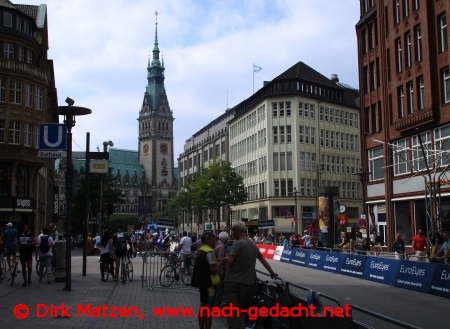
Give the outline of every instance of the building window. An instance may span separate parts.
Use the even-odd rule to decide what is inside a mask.
[[[33,52],[31,50],[27,50],[27,63],[29,64],[33,64]]]
[[[330,109],[326,108],[324,110],[324,121],[327,122],[328,122],[328,116],[329,110]]]
[[[408,97],[408,110],[410,114],[414,112],[414,91],[413,82],[411,81],[407,83]]]
[[[444,86],[443,84],[444,90],[444,102],[446,103],[450,102],[450,72],[449,68],[447,68],[443,70],[443,80]]]
[[[395,24],[399,24],[400,20],[400,0],[395,0],[394,7],[394,20]]]
[[[10,102],[12,103],[21,104],[21,98],[22,86],[21,82],[12,80],[10,84]]]
[[[299,102],[298,111],[299,116],[301,116],[302,118],[303,114],[303,103],[301,102]]]
[[[308,130],[310,130],[310,144],[313,145],[315,144],[315,128],[312,127]]]
[[[274,171],[278,171],[279,169],[278,153],[273,153],[273,169]]]
[[[397,52],[397,62],[396,60],[397,66],[397,71],[399,74],[402,70],[402,53],[401,38],[398,38],[396,42]]]
[[[4,11],[3,14],[3,26],[12,27],[12,13],[8,11]]]
[[[284,144],[285,142],[285,127],[283,126],[278,127],[280,128],[280,143]]]
[[[324,120],[324,116],[323,111],[324,113],[324,108],[322,107],[320,107],[319,112],[319,117],[320,121],[323,121]]]
[[[277,103],[275,102],[272,103],[273,116],[276,117],[277,117],[278,113],[277,107]]]
[[[299,126],[299,143],[303,143],[304,141],[304,126]]]
[[[35,145],[34,143],[35,148],[39,148],[39,137],[40,137],[39,133],[39,129],[40,129],[39,125],[36,125],[35,128]]]
[[[36,88],[36,109],[41,110],[42,110],[43,106],[43,88],[37,87]]]
[[[3,45],[3,58],[11,60],[15,59],[14,58],[14,46],[12,43],[4,42]]]
[[[324,146],[324,131],[322,128],[320,135],[320,145],[323,146]]]
[[[426,160],[429,164],[431,160],[430,156],[431,154],[430,148],[431,149],[431,132],[425,132],[420,134],[420,141],[417,135],[414,135],[412,139],[412,143],[413,171],[420,171],[427,169]],[[421,141],[423,146],[424,152],[422,150]]]
[[[372,181],[384,179],[384,162],[383,147],[379,147],[368,151],[369,168],[369,172],[371,172],[370,176],[370,181]]]
[[[283,152],[281,152],[280,155],[280,170],[286,170],[286,154]]]
[[[409,144],[408,139],[402,139],[404,140],[397,141],[393,143],[394,173],[394,175],[398,175],[405,174],[410,172],[409,161]]]
[[[25,58],[25,49],[23,47],[19,47],[19,61],[24,62]]]
[[[292,126],[288,125],[286,127],[286,135],[287,143],[291,143],[292,142],[291,131],[291,127]]]
[[[29,167],[25,165],[20,165],[20,163],[17,167],[16,178],[16,196],[28,196],[29,176]]]
[[[376,85],[376,73],[375,62],[371,62],[370,65],[370,71],[371,75],[370,84],[370,90],[374,90]]]
[[[413,0],[413,10],[415,11],[419,9],[420,7],[420,0]]]
[[[26,94],[25,103],[26,106],[32,106],[33,94],[33,86],[30,84],[26,83],[25,86],[25,90]]]
[[[20,122],[18,121],[10,121],[9,123],[8,142],[11,144],[20,144]]]
[[[299,164],[300,170],[305,170],[305,152],[300,152],[299,155]]]
[[[418,80],[418,100],[419,110],[423,110],[424,108],[424,84],[423,77],[419,77]]]
[[[29,123],[25,123],[24,126],[24,145],[27,146],[31,146],[32,136],[32,131],[31,124]]]
[[[273,127],[273,143],[276,144],[278,143],[278,127]]]
[[[418,62],[422,61],[422,50],[421,29],[420,25],[421,24],[417,25],[415,29],[416,45],[416,62]]]
[[[314,119],[315,115],[314,113],[315,111],[315,106],[311,104],[310,103],[309,110],[309,117],[312,119]],[[305,112],[307,108],[305,105]],[[307,117],[306,113],[305,116],[306,117]]]
[[[440,151],[442,155],[439,164],[441,166],[447,166],[450,162],[450,125],[448,125],[443,127],[435,129],[435,148],[438,153]]]
[[[404,0],[403,3],[404,15],[405,19],[407,16],[408,18],[410,14],[409,5],[409,1],[411,0]]]
[[[279,181],[280,180],[274,180],[274,195],[275,197],[280,196]]]
[[[17,30],[21,30],[22,28],[22,20],[20,16],[16,16],[16,28]]]
[[[286,157],[287,163],[287,170],[292,170],[292,152],[288,152],[287,155],[287,159]]]
[[[6,100],[6,94],[7,80],[5,79],[0,79],[0,102],[5,102]]]
[[[0,143],[5,143],[5,120],[1,119],[0,120]],[[0,178],[1,180],[1,176]]]
[[[286,103],[286,116],[291,116],[291,103],[292,102],[288,101]]]
[[[439,17],[439,30],[440,30],[439,34],[440,48],[440,52],[444,52],[448,49],[447,32],[446,15],[445,13],[440,16]]]
[[[23,23],[23,32],[27,33],[25,34],[30,34],[30,27],[29,22],[28,20],[24,20]]]
[[[412,50],[411,33],[409,32],[407,32],[405,36],[406,52],[406,67],[411,67],[412,65]]]
[[[398,112],[399,117],[404,117],[405,113],[405,108],[404,103],[405,105],[404,99],[404,95],[403,86],[400,86],[398,89],[398,94],[399,114]]]

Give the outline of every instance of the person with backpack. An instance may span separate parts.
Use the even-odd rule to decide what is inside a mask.
[[[117,281],[118,279],[120,267],[121,258],[125,257],[127,253],[127,243],[131,244],[131,242],[130,238],[126,232],[124,232],[121,225],[120,225],[116,227],[116,232],[113,237],[113,244],[115,251],[115,257],[116,255],[115,262],[115,273],[114,280]],[[134,252],[134,248],[132,251]]]
[[[39,270],[39,278],[40,276],[39,282],[42,282],[44,266],[45,264],[47,267],[47,284],[50,284],[50,281],[52,273],[52,261],[53,255],[52,248],[54,244],[53,238],[49,236],[50,230],[45,226],[42,231],[42,235],[38,239],[36,247],[36,262],[38,259],[38,252],[39,254],[40,263]]]

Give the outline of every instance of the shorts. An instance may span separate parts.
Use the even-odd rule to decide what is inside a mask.
[[[214,287],[206,288],[201,287],[200,290],[200,302],[203,304],[214,305],[215,303],[216,295],[217,291],[217,287],[215,285]]]
[[[20,261],[22,262],[24,262],[28,261],[32,259],[33,253],[32,251],[21,251],[20,254]]]
[[[15,245],[7,246],[6,247],[6,253],[7,257],[11,257],[9,256],[17,254],[16,253],[16,245],[14,244]]]
[[[115,252],[115,256],[116,260],[118,258],[125,257],[127,254],[127,250],[116,250]]]

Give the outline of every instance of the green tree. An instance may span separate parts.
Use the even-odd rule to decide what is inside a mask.
[[[247,199],[247,194],[245,191],[244,185],[242,177],[237,174],[231,166],[230,162],[219,159],[204,170],[203,174],[196,180],[191,183],[195,200],[201,200],[208,208],[217,210],[217,226],[219,228],[220,208],[226,206],[235,206],[239,204],[243,204]]]

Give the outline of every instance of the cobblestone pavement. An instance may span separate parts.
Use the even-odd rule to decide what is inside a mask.
[[[186,290],[161,288],[150,289],[142,288],[141,280],[143,261],[139,256],[133,259],[134,275],[133,281],[125,284],[121,282],[115,283],[111,278],[106,282],[102,282],[99,271],[99,258],[95,256],[88,256],[87,261],[87,275],[82,277],[82,259],[80,251],[76,250],[72,255],[72,291],[64,291],[65,283],[52,281],[50,285],[38,282],[38,276],[34,272],[35,264],[33,259],[32,284],[22,288],[23,279],[20,273],[16,278],[12,288],[9,281],[4,280],[0,281],[0,328],[62,328],[66,329],[77,328],[106,328],[110,329],[121,328],[181,328],[185,329],[198,328],[197,318],[193,316],[177,317],[157,317],[154,313],[154,307],[173,306],[193,307],[193,314],[198,313],[199,303],[199,294],[197,290],[191,289]],[[130,317],[107,318],[102,315],[95,317],[96,306],[101,308],[103,304],[109,307],[116,306],[120,307],[124,306],[128,307],[135,306],[139,313],[137,317],[135,308]],[[224,319],[213,319],[213,328],[226,328]],[[20,320],[15,317],[15,311],[19,311],[22,315],[26,314],[26,308],[30,311],[25,319]],[[63,305],[67,312],[61,316],[60,308],[56,314],[55,307]],[[79,310],[87,311],[90,303],[91,317]],[[104,314],[110,314],[110,308]],[[21,306],[18,304],[23,304],[23,309],[19,310]]]

